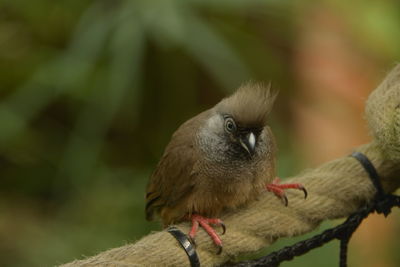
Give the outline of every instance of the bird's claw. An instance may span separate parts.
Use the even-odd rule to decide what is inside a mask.
[[[281,196],[280,197],[283,203],[287,208],[288,205],[288,199],[286,195],[284,194]]]
[[[191,242],[195,245],[196,244],[194,240],[196,234],[198,230],[198,227],[201,226],[212,239],[214,243],[218,248],[217,255],[221,254],[222,252],[222,242],[220,238],[216,232],[212,227],[211,225],[217,225],[222,227],[222,236],[226,231],[226,227],[224,223],[219,219],[213,218],[207,218],[197,214],[193,214],[190,216],[191,222],[192,220],[192,225],[191,229],[189,233],[189,238]]]
[[[222,245],[217,245],[218,249],[216,254],[219,255],[222,253],[223,249]]]
[[[226,232],[226,226],[221,220],[220,225],[222,229],[222,231],[221,235],[224,235]]]
[[[280,179],[276,177],[271,184],[267,184],[266,187],[267,190],[273,193],[282,200],[283,204],[288,207],[288,199],[284,191],[286,189],[295,189],[302,190],[304,194],[304,198],[306,199],[308,195],[308,193],[304,186],[302,184],[296,183],[280,184]]]
[[[298,188],[298,189],[303,191],[304,195],[304,199],[306,199],[308,195],[308,192],[307,191],[303,185],[300,185]]]

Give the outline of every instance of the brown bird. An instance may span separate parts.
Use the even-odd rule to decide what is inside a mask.
[[[257,199],[266,189],[278,195],[287,206],[287,199],[283,189],[292,188],[306,190],[299,184],[279,184],[279,180],[275,179],[275,158],[276,144],[270,128],[267,124],[267,118],[277,94],[271,93],[270,88],[257,83],[248,83],[237,90],[233,95],[224,99],[212,108],[197,115],[180,126],[173,136],[149,181],[146,197],[146,218],[150,221],[155,213],[161,217],[164,227],[173,224],[189,219],[193,223],[189,235],[193,240],[200,225],[207,232],[219,248],[219,254],[222,249],[222,241],[210,225],[221,225],[225,233],[225,227],[221,220],[216,218],[225,211],[237,208]]]

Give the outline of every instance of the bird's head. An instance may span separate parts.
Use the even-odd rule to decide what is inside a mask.
[[[198,137],[201,149],[205,152],[206,157],[210,160],[228,164],[252,160],[265,156],[274,152],[274,145],[272,133],[267,125],[267,118],[277,94],[271,92],[270,86],[266,86],[256,83],[249,83],[240,87],[235,93],[219,102],[211,111],[209,116],[200,130]]]

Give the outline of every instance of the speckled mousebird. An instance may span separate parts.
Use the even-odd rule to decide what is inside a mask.
[[[224,211],[235,209],[257,199],[266,189],[281,198],[287,206],[287,199],[283,190],[289,188],[300,189],[307,193],[301,184],[280,184],[275,175],[275,160],[276,144],[270,128],[267,124],[267,117],[275,100],[276,94],[271,92],[270,87],[259,83],[247,83],[239,88],[235,93],[221,101],[212,108],[201,113],[182,124],[173,135],[147,186],[146,203],[146,219],[151,220],[156,213],[162,220],[164,227],[186,220],[192,221],[192,227],[188,236],[194,240],[199,225],[207,232],[219,248],[219,254],[222,250],[222,242],[218,235],[210,225],[221,225],[225,231],[224,223],[218,218]]]

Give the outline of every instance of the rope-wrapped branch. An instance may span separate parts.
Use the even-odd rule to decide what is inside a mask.
[[[286,207],[272,194],[266,193],[257,201],[243,209],[230,214],[225,214],[222,218],[227,228],[226,234],[221,236],[224,244],[224,249],[221,255],[216,255],[216,249],[208,236],[201,230],[196,238],[197,252],[202,266],[212,266],[219,265],[240,254],[254,252],[271,244],[279,238],[296,236],[312,231],[324,220],[346,217],[374,198],[376,191],[367,173],[356,159],[351,157],[344,157],[322,165],[315,169],[304,172],[288,181],[301,183],[307,188],[308,198],[304,200],[302,192],[287,191],[290,206]],[[380,176],[383,187],[386,192],[391,192],[397,189],[400,185],[400,64],[388,76],[385,80],[371,95],[367,104],[367,119],[376,140],[371,143],[355,149],[366,155],[375,167]],[[135,243],[106,251],[84,260],[76,261],[63,266],[136,266],[158,266],[162,265],[189,266],[188,258],[185,252],[171,234],[165,231],[151,233]],[[185,233],[189,230],[189,223],[182,223],[175,226]]]

